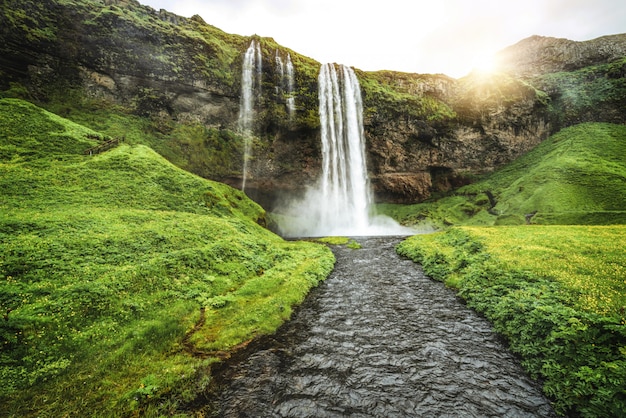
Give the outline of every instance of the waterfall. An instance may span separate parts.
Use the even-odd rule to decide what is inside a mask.
[[[239,130],[242,134],[244,138],[243,172],[242,187],[244,191],[248,175],[248,167],[252,152],[252,133],[254,117],[254,107],[255,97],[261,93],[262,60],[260,44],[254,39],[245,53],[242,68],[241,91],[240,109],[238,123]]]
[[[367,173],[365,143],[363,123],[363,106],[359,83],[353,69],[342,65],[326,64],[321,67],[318,79],[319,110],[322,156],[322,173],[316,186],[308,189],[304,198],[288,204],[276,211],[285,215],[279,222],[280,232],[286,236],[315,236],[338,235],[356,236],[363,235],[406,235],[415,232],[399,225],[390,218],[383,216],[374,216],[372,212],[373,200]]]
[[[363,132],[362,109],[362,102],[359,83],[352,69],[341,65],[338,72],[333,64],[324,64],[321,69],[318,79],[319,91],[319,110],[321,129],[322,155],[322,167],[321,188],[324,203],[320,212],[320,225],[330,231],[361,230],[367,227],[371,202],[365,159],[365,144]]]
[[[287,108],[290,120],[292,121],[295,110],[295,98],[293,97],[295,86],[294,68],[291,59],[289,52],[287,56],[286,67],[287,89]]]

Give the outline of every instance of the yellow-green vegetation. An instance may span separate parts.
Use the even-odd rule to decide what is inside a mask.
[[[444,102],[442,95],[436,85],[440,83],[449,83],[451,79],[443,75],[425,75],[385,71],[368,72],[356,71],[363,91],[364,113],[365,117],[382,118],[413,117],[417,119],[426,119],[432,121],[448,120],[457,116],[451,107]]]
[[[271,333],[290,316],[292,307],[302,301],[308,290],[329,274],[335,260],[326,246],[308,242],[287,242],[263,228],[265,212],[238,190],[203,179],[175,167],[146,146],[125,144],[91,157],[83,151],[109,138],[18,99],[1,99],[0,104],[0,315],[0,401],[4,414],[11,416],[127,416],[137,412],[156,416],[174,414],[210,385],[210,366],[230,350],[262,334]]]
[[[359,249],[363,247],[355,240],[347,237],[337,236],[333,236],[331,237],[327,237],[317,238],[313,240],[313,241],[330,245],[344,245],[349,248],[354,249]]]
[[[508,339],[512,351],[520,355],[523,364],[532,376],[542,380],[545,393],[552,399],[557,413],[588,417],[621,417],[626,415],[626,256],[626,226],[535,226],[501,227],[456,227],[445,232],[411,237],[398,246],[398,252],[422,264],[427,274],[454,287],[470,306],[482,313],[493,323],[496,330]]]
[[[528,153],[480,181],[456,190],[450,195],[436,201],[404,207],[382,206],[378,209],[406,224],[416,223],[426,218],[441,226],[452,225],[484,225],[525,224],[525,214],[537,213],[531,220],[534,224],[617,224],[626,223],[626,126],[606,123],[586,123],[567,128],[552,136]]]
[[[521,266],[527,271],[540,276],[554,279],[573,292],[579,298],[575,302],[575,307],[587,311],[609,316],[622,314],[626,304],[626,225],[614,226],[555,226],[547,228],[542,227],[482,228],[464,228],[474,236],[484,243],[485,249],[508,269],[515,269]]]
[[[330,245],[346,245],[350,242],[350,238],[341,236],[332,236],[330,237],[323,237],[314,239],[314,241]]]

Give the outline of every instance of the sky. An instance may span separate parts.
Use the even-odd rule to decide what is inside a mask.
[[[626,1],[620,0],[357,0],[139,0],[142,4],[188,17],[198,14],[208,23],[229,33],[246,36],[255,35],[273,38],[281,45],[323,63],[332,62],[355,67],[365,71],[390,70],[417,73],[441,73],[457,78],[468,74],[474,69],[487,69],[495,53],[532,35],[550,36],[582,41],[613,34],[626,33]]]

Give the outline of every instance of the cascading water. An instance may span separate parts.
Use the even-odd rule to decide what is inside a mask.
[[[362,102],[358,80],[351,69],[342,65],[338,74],[333,64],[324,64],[321,69],[318,79],[319,85],[319,110],[320,116],[323,164],[321,182],[321,192],[326,201],[320,208],[320,226],[329,231],[341,234],[345,231],[360,231],[368,226],[371,201],[365,164],[365,150],[363,136],[362,111]]]
[[[403,227],[388,217],[372,215],[372,196],[367,175],[365,145],[363,125],[363,108],[359,82],[353,70],[343,65],[325,64],[321,68],[318,80],[322,152],[322,172],[317,186],[308,190],[303,200],[290,204],[286,210],[282,211],[286,216],[279,223],[280,232],[286,236],[314,236],[337,235],[359,236],[366,235],[405,235],[416,232]]]
[[[291,59],[290,55],[288,53],[286,63],[287,92],[287,108],[290,120],[292,120],[295,112],[295,99],[293,96],[295,85],[294,68]]]
[[[282,86],[285,74],[285,67],[282,59],[280,55],[278,50],[276,50],[275,60],[276,64],[277,82],[275,88],[277,97],[282,94]]]
[[[244,138],[243,173],[242,186],[242,190],[245,190],[246,182],[248,175],[248,167],[251,156],[252,150],[251,144],[252,140],[252,130],[254,118],[254,108],[255,96],[260,93],[261,86],[262,64],[262,57],[259,43],[253,39],[244,56],[242,71],[240,109],[239,113],[238,126]]]

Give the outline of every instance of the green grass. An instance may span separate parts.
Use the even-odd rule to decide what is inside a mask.
[[[156,415],[177,413],[210,384],[210,365],[229,351],[262,334],[272,333],[291,313],[292,306],[301,302],[309,289],[327,276],[335,262],[331,252],[323,245],[305,242],[287,242],[258,225],[265,223],[265,212],[238,190],[199,178],[176,167],[145,146],[124,144],[99,155],[87,156],[82,152],[107,137],[19,100],[2,98],[0,107],[0,313],[4,318],[0,323],[0,380],[0,401],[7,416],[60,416],[82,414],[92,416],[123,416],[142,413]]]
[[[440,226],[464,224],[469,225],[525,224],[525,214],[537,212],[531,222],[538,224],[615,224],[626,223],[626,126],[603,123],[586,123],[564,129],[552,136],[528,153],[482,180],[457,190],[451,195],[432,202],[397,208],[391,205],[382,206],[380,210],[407,224],[416,223],[424,219],[429,219]],[[488,192],[495,198],[496,205],[492,207]]]
[[[525,270],[537,275],[552,278],[577,296],[572,306],[585,311],[610,316],[620,316],[626,306],[626,258],[624,252],[626,241],[626,225],[619,226],[555,226],[551,227],[477,228],[465,229],[475,237],[483,242],[486,250],[507,268],[513,270],[522,266]]]
[[[620,417],[626,414],[626,293],[625,269],[626,225],[609,226],[524,226],[502,227],[457,227],[441,233],[411,237],[397,247],[399,253],[421,263],[427,274],[455,288],[471,307],[482,313],[494,324],[494,328],[508,339],[511,350],[521,356],[523,365],[533,377],[541,379],[545,393],[551,398],[557,413],[588,417]]]

